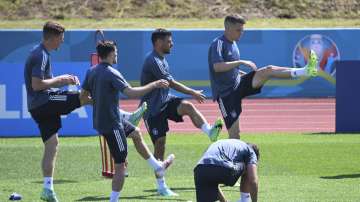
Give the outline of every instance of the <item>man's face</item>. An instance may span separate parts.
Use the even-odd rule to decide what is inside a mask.
[[[160,46],[163,53],[168,54],[169,54],[172,47],[173,47],[173,43],[172,38],[171,36],[168,36],[163,39],[159,39]]]
[[[64,41],[64,33],[61,34],[56,36],[55,35],[52,39],[53,49],[57,50]]]
[[[234,41],[238,41],[242,35],[244,31],[244,25],[239,23],[236,23],[229,26],[229,32],[231,37]]]

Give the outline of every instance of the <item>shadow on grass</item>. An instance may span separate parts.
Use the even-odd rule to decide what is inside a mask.
[[[306,133],[303,135],[338,135],[334,132],[317,132],[315,133]]]
[[[53,183],[56,184],[61,184],[74,183],[78,183],[78,181],[72,180],[64,180],[58,179],[60,180],[54,180]],[[35,181],[33,182],[31,183],[42,184],[43,184],[43,181]]]
[[[169,188],[173,191],[195,191],[195,188],[193,187],[171,187]],[[149,189],[147,190],[142,190],[145,192],[155,192],[156,194],[157,190],[158,189]]]
[[[89,197],[85,197],[81,199],[75,200],[78,201],[109,201],[110,198],[108,197],[92,196],[87,196]]]
[[[132,200],[136,201],[140,200],[153,201],[189,201],[187,200],[174,198],[166,197],[160,197],[159,195],[155,194],[151,194],[149,195],[130,196],[129,197],[123,196],[119,198],[122,200]],[[109,201],[110,198],[108,197],[93,196],[89,196],[76,200],[77,201]]]
[[[343,175],[327,176],[322,176],[319,178],[324,179],[347,179],[356,178],[360,178],[360,174],[343,174]]]

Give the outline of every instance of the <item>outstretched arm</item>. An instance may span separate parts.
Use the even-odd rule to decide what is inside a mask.
[[[37,77],[32,77],[32,82],[31,80],[33,90],[38,91],[47,89],[51,88],[55,88],[60,87],[67,85],[79,85],[79,81],[77,77],[73,75],[64,74],[66,75],[62,75],[49,79],[45,79],[43,80]]]
[[[166,88],[169,86],[169,82],[163,79],[162,79],[146,84],[148,85],[137,87],[131,87],[131,86],[124,89],[123,92],[126,95],[131,98],[136,98],[141,97],[148,93],[157,88]]]
[[[202,90],[195,90],[186,86],[185,85],[181,83],[176,81],[177,80],[170,80],[169,82],[169,86],[174,89],[185,94],[187,94],[193,96],[199,103],[203,103],[205,101],[206,97],[203,93],[202,95]]]
[[[238,61],[224,62],[215,63],[213,67],[215,72],[225,72],[237,67],[240,65],[245,65],[253,69],[254,70],[258,69],[257,68],[256,64],[251,61],[245,60],[236,60]]]

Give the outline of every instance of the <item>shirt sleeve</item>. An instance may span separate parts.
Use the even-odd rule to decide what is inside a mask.
[[[254,151],[252,150],[254,149],[249,148],[249,158],[247,164],[257,164],[257,157]]]
[[[91,70],[89,70],[91,69],[87,70],[85,78],[82,84],[82,89],[87,90],[85,91],[90,91],[89,79],[89,75]]]
[[[210,62],[213,64],[221,62],[224,62],[223,54],[224,50],[223,52],[224,45],[223,47],[223,41],[219,39],[218,39],[212,43],[210,49]]]
[[[45,68],[48,61],[48,55],[43,52],[41,53],[43,54],[34,55],[32,58],[32,71],[31,73],[32,77],[36,77],[42,79],[46,78],[45,77]]]
[[[150,68],[156,78],[160,79],[164,79],[169,81],[174,80],[174,79],[170,73],[169,70],[168,66],[165,66],[163,62],[158,58],[154,57],[152,60],[151,67],[152,68]]]
[[[118,91],[123,92],[125,88],[126,88],[130,86],[121,74],[120,72],[114,72],[112,78],[111,82],[113,87],[117,90],[120,90]]]

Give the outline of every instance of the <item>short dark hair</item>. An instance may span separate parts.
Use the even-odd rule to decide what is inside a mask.
[[[98,56],[102,59],[105,59],[110,53],[115,51],[116,47],[116,43],[114,41],[108,40],[98,41],[96,48]]]
[[[46,39],[50,38],[52,36],[57,36],[65,32],[65,27],[60,24],[56,22],[50,21],[49,21],[45,23],[43,27],[43,38]]]
[[[163,40],[165,37],[172,36],[172,33],[171,32],[167,30],[162,28],[159,28],[157,29],[153,32],[151,38],[153,46],[154,44],[155,46],[155,42],[159,39]]]
[[[246,19],[240,15],[236,14],[234,14],[226,16],[224,22],[224,26],[226,27],[231,24],[235,24],[238,23],[244,25],[242,24],[246,24]]]
[[[247,143],[254,151],[257,157],[258,162],[260,158],[260,152],[259,148],[256,144],[248,143]]]

